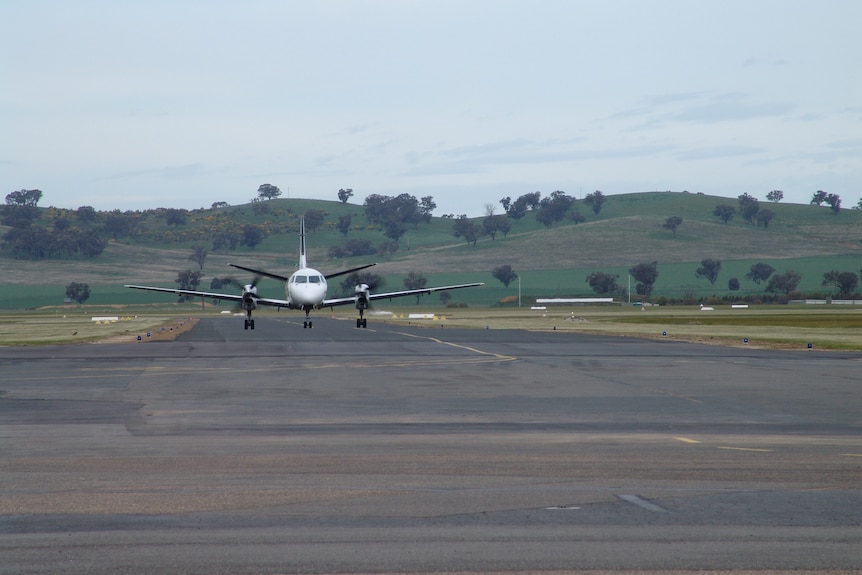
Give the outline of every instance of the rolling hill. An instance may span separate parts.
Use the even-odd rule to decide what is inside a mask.
[[[452,235],[452,219],[436,217],[429,223],[410,227],[399,243],[400,249],[386,261],[375,256],[331,259],[328,248],[346,241],[335,225],[340,216],[351,214],[353,223],[347,238],[367,239],[375,246],[387,241],[382,232],[366,222],[362,205],[295,199],[268,200],[265,212],[244,206],[195,211],[176,233],[192,238],[229,209],[231,217],[277,230],[253,249],[239,248],[227,254],[210,250],[205,262],[203,288],[211,278],[234,274],[227,262],[242,262],[249,266],[287,272],[296,265],[298,241],[294,230],[298,215],[311,208],[325,212],[324,223],[309,238],[309,262],[324,272],[376,260],[382,264],[374,270],[384,277],[390,290],[402,288],[401,277],[412,270],[423,273],[433,282],[486,281],[487,287],[456,294],[471,305],[492,305],[503,297],[517,293],[517,286],[503,287],[490,273],[494,267],[508,263],[520,274],[523,294],[537,296],[591,294],[584,278],[593,271],[619,274],[624,284],[628,268],[640,262],[658,262],[659,276],[653,294],[676,298],[687,292],[700,296],[727,294],[727,279],[738,276],[742,285],[739,295],[762,293],[763,287],[743,279],[752,263],[767,262],[780,272],[793,268],[803,274],[802,291],[823,292],[823,273],[833,269],[857,272],[862,268],[862,211],[844,210],[836,214],[827,207],[760,202],[776,214],[767,229],[744,222],[738,214],[726,224],[711,214],[717,204],[737,205],[737,199],[686,193],[653,192],[610,196],[597,216],[581,200],[574,205],[587,219],[582,224],[567,220],[547,229],[530,214],[514,222],[508,236],[483,237],[474,247]],[[100,257],[90,260],[57,260],[25,261],[0,256],[0,307],[15,308],[61,303],[66,283],[73,281],[89,283],[92,293],[89,303],[108,303],[158,301],[159,295],[129,293],[121,287],[124,282],[173,286],[177,272],[197,266],[189,260],[191,244],[208,242],[185,238],[176,243],[149,241],[145,237],[134,243],[110,242]],[[704,257],[723,261],[722,270],[714,286],[693,273]],[[679,216],[684,220],[675,234],[663,227],[666,217]],[[149,230],[168,225],[154,216],[147,223]],[[261,287],[279,293],[275,281]]]

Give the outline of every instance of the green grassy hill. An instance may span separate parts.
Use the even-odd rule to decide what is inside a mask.
[[[350,214],[353,219],[348,237],[367,239],[375,246],[387,241],[382,232],[367,222],[361,205],[301,199],[268,200],[265,210],[248,205],[192,212],[184,225],[171,228],[155,214],[144,223],[148,231],[173,230],[181,242],[150,241],[145,233],[135,244],[110,242],[101,256],[92,260],[31,262],[0,257],[0,308],[15,309],[62,303],[65,285],[73,280],[90,284],[92,305],[164,301],[165,296],[123,289],[123,282],[173,286],[177,272],[196,267],[188,258],[194,242],[209,247],[204,230],[226,216],[278,230],[253,249],[240,248],[230,253],[209,252],[203,271],[203,289],[213,277],[232,275],[245,279],[226,264],[234,262],[288,274],[296,265],[298,255],[297,218],[309,208],[325,211],[324,224],[308,237],[310,263],[325,272],[373,261],[381,263],[374,271],[384,277],[387,289],[402,289],[402,276],[411,271],[423,272],[432,284],[484,280],[486,287],[452,294],[454,300],[474,305],[493,305],[505,296],[517,294],[517,284],[506,288],[490,275],[493,268],[508,263],[519,273],[524,296],[591,295],[584,278],[595,270],[619,275],[625,286],[628,268],[640,262],[658,261],[659,276],[653,296],[680,297],[688,291],[697,297],[728,294],[727,279],[737,277],[743,285],[737,295],[763,293],[763,288],[743,278],[753,263],[767,262],[781,272],[794,268],[804,275],[800,291],[823,292],[823,273],[833,269],[857,272],[862,268],[862,211],[844,210],[835,215],[828,207],[760,202],[776,214],[767,230],[747,223],[738,215],[725,225],[711,213],[717,204],[737,205],[737,199],[684,193],[661,192],[610,196],[597,216],[581,201],[574,205],[587,219],[579,225],[567,220],[548,229],[537,222],[531,212],[515,223],[507,237],[482,238],[475,247],[452,235],[452,220],[441,218],[410,228],[400,241],[400,249],[387,261],[374,256],[333,260],[328,257],[329,247],[345,243],[336,225],[339,216]],[[722,270],[714,287],[693,273],[704,257],[723,261]],[[668,216],[679,216],[684,219],[676,234],[662,227]],[[264,280],[260,288],[277,297],[282,293],[277,281]],[[409,305],[414,301],[411,297],[399,303]]]

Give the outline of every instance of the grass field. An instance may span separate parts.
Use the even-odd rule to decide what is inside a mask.
[[[323,210],[327,215],[321,228],[308,236],[309,263],[325,273],[377,261],[374,272],[384,277],[386,290],[403,289],[403,278],[410,272],[423,273],[431,285],[484,281],[484,288],[453,293],[453,299],[473,307],[493,307],[502,299],[519,293],[517,283],[507,288],[490,275],[494,267],[510,264],[520,276],[520,289],[524,298],[593,295],[585,279],[594,270],[619,275],[619,284],[627,287],[628,269],[639,263],[657,261],[659,273],[652,296],[678,299],[689,293],[696,298],[731,295],[756,296],[766,289],[744,278],[753,263],[768,262],[779,274],[791,269],[801,272],[800,292],[824,295],[823,274],[832,270],[859,272],[862,268],[862,210],[842,210],[838,215],[820,206],[761,203],[776,214],[768,229],[748,224],[738,216],[725,225],[711,213],[718,203],[736,205],[736,199],[685,193],[655,192],[609,196],[600,214],[594,214],[580,201],[574,205],[587,219],[578,225],[567,219],[548,229],[535,220],[533,212],[512,223],[511,233],[493,240],[485,236],[474,247],[452,235],[452,219],[436,217],[426,224],[411,225],[399,243],[400,249],[389,260],[375,256],[341,259],[328,258],[329,247],[345,243],[335,224],[339,216],[350,214],[354,222],[348,237],[367,240],[376,246],[387,240],[379,228],[368,225],[361,205],[287,198],[267,202],[267,213],[257,213],[248,205],[192,213],[182,231],[201,231],[226,214],[261,225],[268,221],[291,231],[272,234],[254,249],[241,246],[229,254],[210,251],[206,258],[200,288],[206,290],[214,277],[232,276],[246,283],[252,277],[227,266],[232,262],[288,275],[296,266],[298,252],[298,215],[309,209]],[[149,242],[145,235],[135,241],[110,242],[102,254],[95,259],[26,261],[0,256],[0,310],[20,310],[62,304],[66,286],[70,281],[87,283],[91,290],[90,305],[166,303],[165,295],[134,293],[121,287],[125,283],[174,287],[178,272],[197,267],[189,258],[192,241],[167,245]],[[703,258],[722,260],[722,269],[714,286],[694,273]],[[171,230],[162,216],[149,214],[144,227],[151,230]],[[264,280],[260,287],[267,296],[281,297],[284,288],[271,280]],[[676,214],[684,219],[675,235],[661,226],[666,218]],[[732,293],[728,288],[728,279],[738,277],[742,289]],[[335,297],[339,288],[332,286],[329,295]]]
[[[430,329],[514,329],[574,332],[668,340],[688,341],[730,346],[808,350],[808,343],[815,350],[847,350],[862,351],[862,306],[774,306],[731,309],[728,305],[708,312],[695,307],[670,307],[602,306],[556,307],[543,310],[520,308],[444,308],[440,306],[392,306],[380,304],[369,316],[369,330],[380,322],[426,326]],[[24,312],[0,313],[0,345],[9,346],[96,342],[100,341],[129,342],[169,339],[193,325],[199,317],[223,316],[221,307],[179,304],[128,306],[65,306]],[[356,310],[345,307],[334,311],[322,310],[316,314],[345,320],[345,329],[351,329]],[[411,313],[432,313],[435,319],[409,319]],[[93,321],[93,317],[118,316],[118,321]],[[256,313],[256,317],[267,317],[278,312],[266,310]],[[303,317],[297,312],[280,312],[281,318],[291,313],[297,318]],[[241,331],[242,319],[233,318]]]

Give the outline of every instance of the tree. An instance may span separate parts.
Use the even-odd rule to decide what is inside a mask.
[[[536,220],[548,227],[562,220],[569,209],[575,200],[564,192],[559,190],[553,192],[546,198],[541,201],[539,205],[539,209],[536,215]]]
[[[826,196],[826,201],[830,206],[831,210],[836,214],[840,212],[841,204],[841,199],[839,195],[830,193]]]
[[[475,246],[482,232],[482,228],[480,226],[468,219],[466,215],[460,215],[455,221],[453,225],[453,235],[456,237],[463,237],[466,242]]]
[[[448,290],[444,290],[439,293],[439,298],[443,306],[447,306],[452,297]]]
[[[92,222],[97,219],[98,215],[95,209],[91,206],[81,206],[76,209],[75,213],[77,218],[81,222]]]
[[[598,215],[602,208],[606,200],[604,195],[601,191],[597,190],[595,192],[587,195],[584,199],[585,203],[591,207],[595,215]]]
[[[264,240],[266,233],[262,227],[254,224],[247,224],[243,227],[242,236],[240,240],[240,245],[243,245],[253,249]]]
[[[421,198],[419,205],[419,213],[421,218],[425,223],[429,223],[431,220],[433,211],[437,206],[433,200],[433,196],[426,196]]]
[[[696,277],[703,277],[709,280],[710,284],[714,285],[720,271],[722,263],[721,261],[708,258],[701,261],[701,267],[697,268],[695,273]]]
[[[740,283],[738,278],[734,277],[733,277],[728,280],[728,289],[731,291],[738,291],[740,288]]]
[[[597,271],[587,275],[586,281],[591,287],[594,292],[598,294],[612,294],[619,293],[621,289],[617,282],[619,276]]]
[[[483,232],[494,240],[495,240],[497,233],[502,232],[504,236],[508,234],[511,229],[511,223],[508,217],[501,215],[490,215],[483,219],[482,226]]]
[[[207,251],[205,247],[201,245],[193,245],[191,249],[191,253],[188,259],[194,262],[198,265],[201,271],[203,267],[207,256]]]
[[[658,277],[657,262],[655,261],[649,263],[641,263],[629,269],[629,273],[639,282],[636,287],[638,294],[647,296],[651,295],[653,286]]]
[[[90,297],[90,289],[87,283],[70,282],[66,287],[65,294],[66,298],[76,301],[78,304],[82,304]]]
[[[755,198],[747,193],[738,196],[738,198],[740,209],[740,213],[747,223],[755,223],[756,217],[759,210],[759,201]]]
[[[818,205],[816,206],[820,207],[822,203],[826,201],[828,195],[825,191],[819,190],[813,194],[810,204]]]
[[[771,202],[775,203],[779,203],[784,197],[783,191],[779,190],[772,190],[766,194],[766,199]]]
[[[733,217],[737,211],[735,207],[727,204],[718,204],[713,211],[713,215],[721,219],[724,224],[728,223]]]
[[[385,236],[397,243],[404,234],[406,233],[407,229],[403,222],[395,220],[389,220],[383,224],[383,231]]]
[[[29,190],[23,189],[21,190],[12,192],[5,197],[6,204],[12,206],[21,206],[36,207],[43,194],[39,189]]]
[[[384,227],[389,223],[408,224],[418,225],[426,216],[420,207],[420,202],[413,196],[405,193],[395,197],[372,194],[365,198],[364,207],[366,219],[372,224]]]
[[[309,209],[304,214],[305,227],[310,232],[314,232],[323,224],[325,217],[323,210]]]
[[[502,199],[501,203],[506,211],[507,217],[517,220],[522,218],[528,210],[533,210],[537,209],[541,201],[541,193],[537,191],[532,193],[525,194],[519,197],[514,201],[507,197]]]
[[[182,290],[197,290],[199,284],[202,276],[202,272],[198,271],[184,270],[186,271],[179,272],[175,281],[178,285],[178,288]],[[194,296],[189,296],[179,295],[179,301],[192,300]]]
[[[342,203],[346,204],[350,198],[354,195],[353,190],[349,188],[345,189],[343,188],[338,190],[338,198]]]
[[[788,296],[791,292],[795,291],[802,278],[801,274],[794,270],[789,270],[782,274],[777,274],[772,276],[767,285],[766,290],[767,292],[776,293],[782,293]]]
[[[338,218],[337,229],[346,237],[349,232],[351,225],[352,221],[352,217],[349,213],[348,215],[343,215]]]
[[[404,278],[403,282],[407,290],[421,289],[425,288],[427,284],[427,277],[418,272],[411,272]],[[422,294],[416,294],[416,304],[419,305]]]
[[[765,210],[761,210],[757,213],[756,220],[758,227],[763,226],[766,230],[775,215],[773,211],[768,209],[763,209]]]
[[[281,190],[276,186],[267,183],[259,186],[257,193],[257,200],[269,200],[274,199],[278,197],[282,194]]]
[[[749,273],[746,274],[745,278],[752,280],[754,283],[759,284],[768,280],[775,270],[775,268],[768,264],[760,262],[751,266]]]
[[[507,264],[497,267],[492,270],[492,276],[500,281],[507,289],[511,282],[518,278],[518,274],[514,270],[511,265]]]
[[[570,221],[574,222],[577,226],[577,224],[585,222],[586,220],[585,216],[582,215],[579,210],[575,209],[570,212],[568,217]]]
[[[170,226],[178,227],[186,224],[188,216],[187,210],[181,209],[170,208],[165,211],[166,223]]]
[[[683,218],[679,216],[671,216],[666,219],[663,225],[664,228],[671,230],[674,236],[676,235],[677,228],[683,223]]]
[[[824,274],[824,279],[822,283],[823,286],[832,286],[836,288],[838,293],[835,295],[848,295],[853,293],[858,285],[859,278],[855,272],[840,272],[837,270],[833,270]]]
[[[212,249],[215,251],[224,250],[225,252],[235,250],[239,244],[241,237],[240,233],[234,229],[222,228],[214,233]]]

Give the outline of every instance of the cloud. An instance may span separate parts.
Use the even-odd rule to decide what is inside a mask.
[[[742,94],[733,93],[714,97],[707,102],[699,105],[690,107],[670,116],[673,120],[684,123],[702,123],[707,124],[732,121],[742,121],[760,118],[781,116],[792,112],[795,108],[794,104],[783,102],[776,102],[754,103],[749,101],[748,97]]]
[[[115,180],[154,177],[162,179],[175,180],[192,178],[212,174],[222,170],[207,168],[202,164],[198,163],[193,163],[184,165],[155,168],[150,168],[120,172],[104,177],[96,178],[96,180]]]
[[[683,161],[691,161],[756,155],[765,153],[767,150],[763,148],[747,146],[714,146],[683,150],[675,155],[677,158]]]

